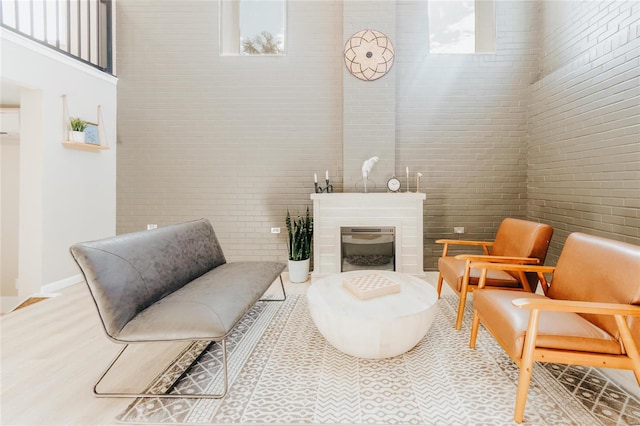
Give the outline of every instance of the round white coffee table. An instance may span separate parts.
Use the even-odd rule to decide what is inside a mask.
[[[437,312],[437,293],[433,286],[425,281],[409,275],[390,271],[365,271],[361,270],[332,275],[313,282],[307,292],[308,304],[311,316],[319,331],[334,347],[343,352],[356,357],[376,359],[396,356],[413,348],[427,333]],[[400,285],[400,292],[363,300],[357,297],[343,286],[343,281],[356,277],[371,274],[378,274]]]

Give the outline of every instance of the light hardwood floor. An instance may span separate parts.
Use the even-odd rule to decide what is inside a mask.
[[[86,285],[81,283],[62,290],[60,296],[42,301],[0,317],[1,360],[0,365],[0,425],[106,425],[117,424],[114,418],[125,409],[133,399],[111,398],[95,398],[92,393],[92,388],[96,380],[120,349],[121,345],[111,342],[104,333]],[[100,390],[124,389],[128,391],[140,391],[158,374],[165,368],[186,345],[185,343],[154,343],[141,345],[133,345],[110,373]],[[285,279],[288,294],[304,293],[308,284],[291,284]],[[280,290],[278,281],[269,291],[278,294]]]

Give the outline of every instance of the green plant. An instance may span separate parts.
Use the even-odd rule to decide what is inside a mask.
[[[83,132],[87,126],[87,122],[79,118],[75,117],[71,117],[70,120],[71,129],[72,131],[76,131]]]
[[[313,221],[310,216],[309,209],[307,206],[305,217],[299,216],[292,219],[288,210],[287,209],[286,223],[288,234],[288,252],[289,260],[297,261],[300,260],[305,260],[310,258],[312,238],[313,234]]]

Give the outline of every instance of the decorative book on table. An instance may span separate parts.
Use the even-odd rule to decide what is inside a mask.
[[[399,284],[379,274],[368,274],[347,279],[343,281],[343,286],[358,298],[365,300],[389,294],[399,293],[401,289]]]

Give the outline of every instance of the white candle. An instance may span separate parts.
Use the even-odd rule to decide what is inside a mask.
[[[317,175],[318,174],[314,173],[314,183],[317,183]]]
[[[326,170],[325,175],[326,180],[329,180],[328,170]]]
[[[407,165],[406,170],[406,176],[407,188],[407,192],[409,192],[409,185],[410,187],[409,182],[409,168]]]

